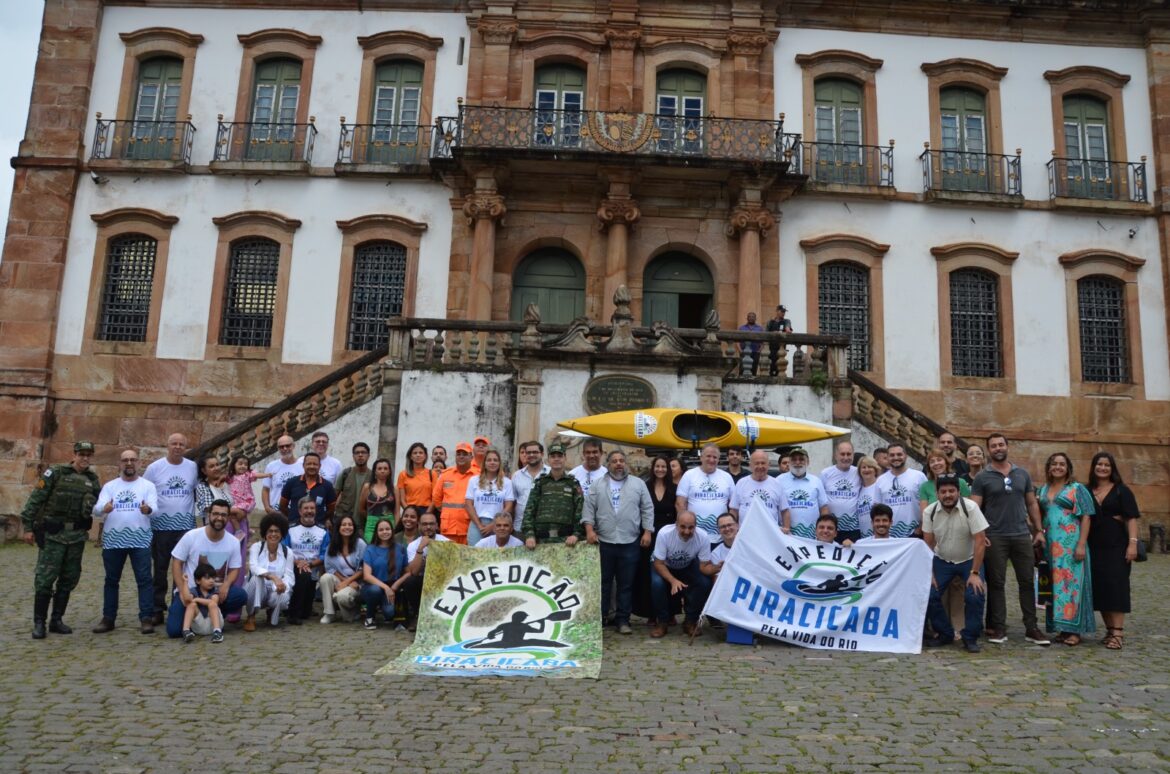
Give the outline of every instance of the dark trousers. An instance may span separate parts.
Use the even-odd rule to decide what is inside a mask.
[[[374,619],[377,611],[381,609],[385,622],[389,623],[393,621],[395,613],[395,605],[387,599],[385,592],[381,587],[368,583],[363,585],[360,594],[362,600],[366,607],[366,618]]]
[[[294,584],[288,614],[290,618],[306,619],[312,616],[313,603],[317,585],[312,573],[296,571]]]
[[[633,599],[634,581],[636,575],[640,553],[639,541],[624,544],[600,542],[601,588],[602,621],[608,619],[610,610],[611,588],[615,581],[617,586],[615,625],[629,624]]]
[[[954,577],[960,577],[965,584],[971,571],[973,560],[957,563],[950,563],[936,556],[933,560],[933,576],[936,585],[932,585],[928,603],[928,618],[937,636],[947,642],[953,640],[954,630],[949,616],[943,606],[942,597]],[[985,601],[985,595],[965,585],[964,589],[964,627],[960,633],[963,640],[977,640],[982,632]]]
[[[987,550],[984,564],[987,583],[987,608],[986,621],[988,629],[1006,630],[1007,612],[1005,594],[1007,563],[1011,562],[1019,588],[1019,603],[1025,630],[1037,629],[1037,618],[1033,585],[1034,565],[1034,556],[1031,538],[1025,535],[1010,537],[990,536],[990,546]]]
[[[152,619],[154,606],[153,585],[151,571],[152,556],[150,547],[139,548],[111,548],[103,549],[102,556],[105,569],[105,577],[103,595],[103,617],[112,621],[116,620],[120,582],[126,560],[129,559],[135,578],[138,594],[139,609],[138,613],[139,621]]]
[[[154,531],[152,538],[151,554],[153,561],[153,607],[155,613],[161,613],[167,609],[166,596],[172,585],[171,564],[173,550],[186,531],[182,530]]]
[[[420,610],[422,586],[422,577],[412,575],[399,586],[399,592],[396,596],[396,601],[401,600],[399,607],[403,609],[408,618],[417,618]]]
[[[686,567],[680,569],[668,568],[673,576],[688,586],[681,592],[685,599],[686,620],[693,622],[698,620],[706,601],[711,588],[711,580],[700,572],[698,559],[695,559]],[[670,615],[670,584],[656,570],[652,570],[651,581],[656,617],[660,624],[665,622]]]
[[[171,605],[166,617],[166,630],[168,638],[177,638],[181,636],[185,609],[177,588],[172,595]],[[228,588],[227,597],[219,611],[224,615],[239,612],[244,606],[247,600],[247,594],[243,588],[232,586]]]

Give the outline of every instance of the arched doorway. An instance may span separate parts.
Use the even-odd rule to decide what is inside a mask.
[[[662,321],[673,327],[686,328],[701,328],[707,312],[712,308],[714,283],[710,272],[702,262],[693,256],[682,252],[669,252],[655,258],[646,267],[643,278],[643,323],[648,326],[657,321]]]
[[[560,248],[543,248],[528,255],[517,267],[513,276],[511,320],[520,321],[528,304],[535,303],[540,309],[542,321],[549,323],[566,323],[584,314],[585,274],[582,264],[572,253]]]

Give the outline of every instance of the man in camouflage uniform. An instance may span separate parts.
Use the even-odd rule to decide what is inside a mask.
[[[51,600],[53,607],[47,630],[61,634],[69,634],[73,631],[61,621],[71,593],[80,580],[83,550],[92,521],[92,511],[101,488],[98,476],[89,468],[95,446],[86,440],[75,443],[72,464],[54,465],[44,471],[21,514],[25,543],[39,545],[34,584],[35,593],[33,639],[46,638],[46,620]]]
[[[584,534],[581,519],[584,500],[582,488],[576,479],[564,471],[565,451],[563,444],[555,443],[548,447],[548,461],[551,471],[537,478],[533,485],[525,508],[522,522],[525,545],[531,550],[537,543],[563,537],[567,546],[573,547]]]

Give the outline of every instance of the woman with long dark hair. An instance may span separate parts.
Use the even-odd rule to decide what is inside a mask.
[[[339,613],[343,621],[350,622],[356,617],[363,569],[363,558],[366,547],[365,541],[357,535],[356,521],[352,515],[344,515],[336,520],[324,558],[324,567],[318,583],[323,605],[322,624],[330,624]]]
[[[395,614],[396,589],[392,586],[406,570],[406,550],[394,542],[394,524],[389,518],[381,517],[374,524],[374,540],[366,549],[363,558],[363,584],[361,598],[366,607],[364,625],[365,629],[376,629],[376,613],[382,610],[384,621],[388,624],[393,622]]]
[[[1137,555],[1139,509],[1132,491],[1124,484],[1113,455],[1107,452],[1098,452],[1091,460],[1088,487],[1095,501],[1096,511],[1092,518],[1088,542],[1094,609],[1100,611],[1106,628],[1106,635],[1102,642],[1108,650],[1122,650],[1125,614],[1131,611],[1130,588],[1130,574],[1132,563]]]
[[[382,518],[388,518],[394,525],[395,503],[394,493],[391,481],[391,464],[388,458],[380,458],[373,462],[371,480],[364,485],[358,497],[358,513],[365,521],[364,541],[372,546],[376,522]]]
[[[678,462],[665,455],[658,455],[651,460],[650,470],[645,479],[654,509],[654,537],[662,527],[674,523],[676,516],[675,504],[676,494],[676,483],[673,479],[671,462]],[[634,614],[648,619],[651,626],[656,624],[653,604],[650,589],[651,557],[654,544],[652,539],[650,547],[641,549],[641,556],[635,581],[633,609]]]
[[[1045,483],[1036,494],[1041,511],[1051,576],[1052,602],[1046,606],[1047,630],[1058,632],[1056,641],[1069,646],[1079,645],[1083,635],[1095,632],[1087,540],[1091,532],[1091,518],[1096,509],[1092,497],[1086,488],[1074,480],[1073,464],[1067,454],[1058,451],[1049,457],[1045,465]]]

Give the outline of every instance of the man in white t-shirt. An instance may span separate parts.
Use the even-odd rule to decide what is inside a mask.
[[[153,589],[153,625],[162,624],[167,606],[166,595],[171,586],[171,555],[180,539],[195,526],[195,506],[194,491],[198,476],[198,468],[195,462],[184,457],[187,447],[187,438],[179,432],[168,436],[166,456],[151,463],[143,473],[143,477],[155,485],[158,499],[158,507],[151,519],[152,535]],[[180,628],[184,610],[180,609]]]
[[[751,475],[736,482],[728,508],[729,513],[736,517],[737,525],[745,520],[753,500],[760,500],[773,518],[778,528],[784,524],[785,514],[788,508],[783,492],[777,480],[768,475],[768,452],[761,450],[752,451],[749,462]]]
[[[722,568],[726,559],[730,552],[739,531],[739,524],[737,516],[729,512],[720,516],[717,521],[717,525],[721,538],[720,542],[711,548],[711,560],[714,575],[718,575]]]
[[[790,461],[789,471],[778,476],[777,480],[784,494],[789,512],[788,524],[783,525],[785,532],[807,539],[815,539],[815,529],[818,517],[829,513],[828,500],[822,483],[818,477],[808,472],[808,455],[806,450],[801,447],[794,447],[789,451]]]
[[[318,454],[320,458],[320,476],[333,485],[343,469],[343,464],[338,458],[328,455],[329,441],[329,435],[322,431],[316,431],[311,437],[310,449]],[[303,464],[303,456],[297,461]]]
[[[582,445],[582,451],[583,463],[570,470],[569,474],[577,480],[581,487],[583,496],[587,497],[591,486],[606,474],[606,470],[601,464],[603,451],[601,442],[589,437]]]
[[[834,451],[835,464],[824,469],[819,475],[828,499],[829,510],[838,519],[838,533],[837,540],[844,545],[850,545],[861,537],[861,533],[857,512],[858,499],[861,488],[861,481],[857,468],[852,464],[854,451],[853,445],[848,441],[840,441]]]
[[[279,505],[280,494],[285,484],[290,480],[304,474],[302,462],[294,454],[295,440],[290,435],[282,435],[277,441],[279,458],[268,463],[264,471],[269,474],[270,478],[265,479],[262,488],[262,505],[268,514],[282,514]]]
[[[706,534],[697,528],[695,514],[684,510],[678,514],[675,524],[663,526],[658,532],[652,557],[651,590],[657,622],[650,636],[661,639],[667,632],[668,620],[672,618],[670,611],[670,596],[684,594],[686,619],[683,628],[684,634],[693,635],[697,630],[699,618],[711,588],[710,576],[715,572],[711,563],[710,544]]]
[[[95,516],[102,518],[101,541],[105,576],[102,620],[92,631],[97,634],[114,630],[118,606],[119,587],[126,560],[130,560],[138,591],[140,630],[142,634],[153,634],[153,586],[151,574],[151,554],[152,532],[150,516],[158,507],[157,490],[154,484],[137,474],[139,458],[136,449],[123,449],[120,454],[121,475],[103,486],[93,511]]]
[[[707,444],[701,450],[699,467],[692,468],[684,473],[677,486],[676,512],[689,511],[696,516],[698,528],[706,533],[711,544],[719,540],[716,521],[720,514],[727,512],[735,483],[730,474],[717,468],[719,449],[716,444]]]
[[[544,446],[538,441],[533,440],[522,443],[519,448],[520,456],[525,465],[515,472],[512,477],[515,500],[514,512],[515,516],[514,530],[517,534],[521,534],[523,514],[528,500],[529,495],[537,478],[550,471],[550,467],[543,462]]]
[[[181,635],[185,608],[193,600],[194,572],[199,563],[210,564],[216,572],[216,584],[214,594],[221,612],[227,615],[238,611],[246,604],[247,594],[243,588],[232,586],[243,565],[239,541],[234,535],[224,532],[231,506],[226,500],[215,500],[209,509],[206,526],[193,529],[184,534],[172,551],[171,568],[172,578],[175,588],[166,620],[167,636],[174,639]]]
[[[919,487],[926,481],[926,477],[921,471],[909,468],[907,464],[907,456],[904,445],[900,443],[893,443],[887,448],[889,469],[877,479],[878,500],[891,508],[893,515],[892,537],[901,538],[916,536],[921,534],[921,514],[919,502]]]
[[[507,512],[501,512],[496,514],[493,520],[493,534],[485,536],[475,544],[475,548],[506,548],[523,547],[524,543],[513,535],[513,521],[512,514]]]

